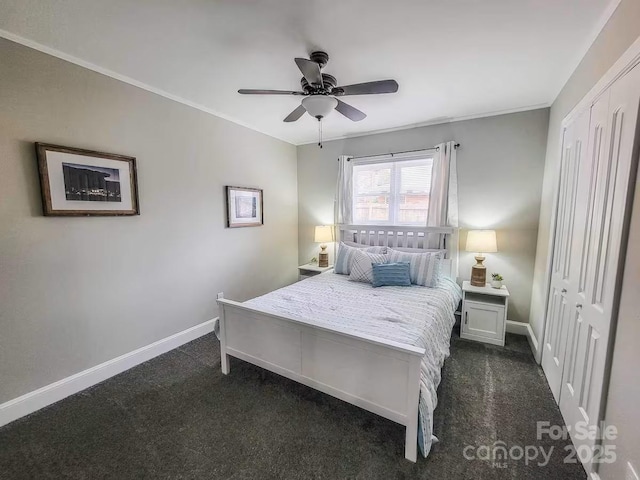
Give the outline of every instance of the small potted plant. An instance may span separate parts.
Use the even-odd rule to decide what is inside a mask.
[[[502,286],[503,276],[498,273],[493,273],[491,274],[492,278],[491,285],[493,288],[500,289]]]

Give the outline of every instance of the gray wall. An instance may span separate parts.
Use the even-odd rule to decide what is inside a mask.
[[[431,147],[443,141],[454,140],[462,144],[458,152],[459,207],[462,248],[466,240],[466,229],[489,228],[497,230],[499,253],[487,255],[486,264],[490,272],[500,271],[511,293],[508,319],[527,322],[530,306],[531,282],[533,271],[548,120],[548,108],[531,111],[410,129],[326,142],[321,150],[314,144],[298,146],[299,251],[299,262],[304,263],[317,254],[319,247],[313,241],[313,226],[333,223],[333,209],[337,170],[337,159],[340,154],[359,155],[376,154]],[[469,279],[471,267],[474,263],[473,254],[461,252],[460,276],[463,281]]]
[[[1,403],[217,316],[215,293],[223,290],[226,297],[241,300],[278,288],[297,279],[297,223],[296,148],[288,144],[63,61],[0,39],[0,398]],[[137,156],[141,213],[139,217],[107,218],[42,217],[34,145],[38,141]],[[229,184],[264,188],[265,226],[255,228],[225,229],[223,186]]]
[[[549,257],[548,249],[554,188],[557,179],[560,145],[560,129],[561,121],[640,35],[640,0],[623,0],[620,4],[552,105],[550,117],[538,240],[530,320],[536,336],[540,342],[543,336],[544,316],[544,285],[546,265]],[[640,363],[640,350],[637,345],[640,340],[638,291],[640,256],[637,251],[640,240],[638,220],[640,213],[638,186],[636,186],[633,232],[630,241],[630,250],[627,258],[622,301],[615,346],[611,377],[611,385],[607,401],[605,420],[619,428],[619,437],[613,442],[616,446],[617,459],[615,463],[602,465],[600,471],[601,480],[615,480],[624,478],[627,462],[631,461],[640,472],[640,437],[638,432],[640,395],[637,367]]]

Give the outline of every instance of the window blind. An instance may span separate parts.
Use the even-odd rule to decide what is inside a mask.
[[[428,211],[432,168],[433,161],[431,157],[427,158],[365,164],[357,164],[353,166],[353,221],[358,224],[387,225],[425,225]]]

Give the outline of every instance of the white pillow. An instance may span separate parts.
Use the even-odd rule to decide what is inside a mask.
[[[341,242],[339,248],[334,268],[334,272],[338,274],[344,274],[349,275],[351,272],[351,267],[353,256],[356,252],[361,251],[372,253],[386,253],[388,247],[368,247],[363,245],[360,247],[356,247],[347,245],[343,242]]]
[[[440,252],[411,253],[398,251],[393,249],[388,249],[388,259],[389,263],[406,262],[410,262],[410,273],[411,283],[424,286],[433,287],[437,285],[440,268],[440,264],[443,254]]]
[[[351,270],[349,280],[352,281],[372,283],[373,278],[372,263],[387,263],[388,257],[386,254],[376,253],[369,253],[359,250],[354,253],[351,266]]]

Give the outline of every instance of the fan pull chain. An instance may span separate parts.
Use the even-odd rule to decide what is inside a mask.
[[[321,117],[318,117],[318,125],[319,139],[318,146],[321,148],[323,148],[322,141],[322,126]]]

